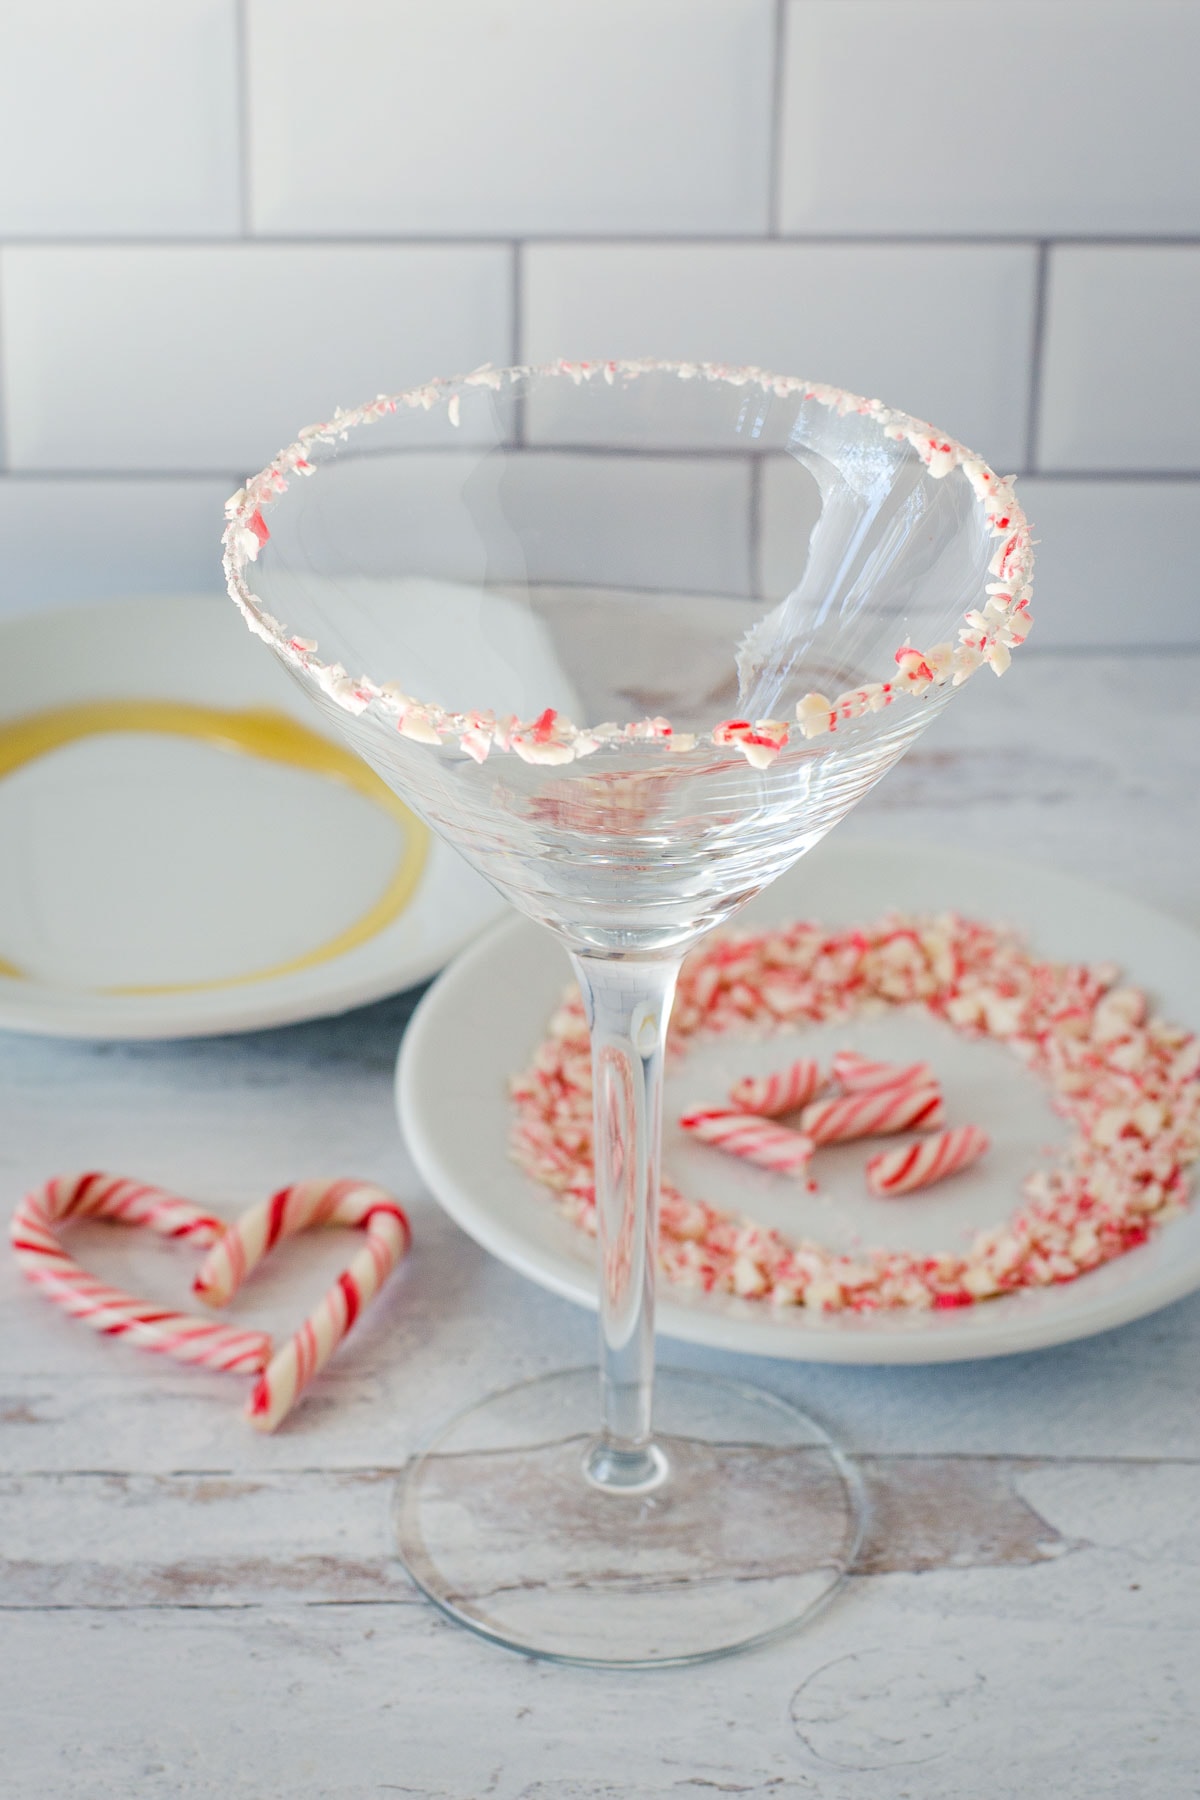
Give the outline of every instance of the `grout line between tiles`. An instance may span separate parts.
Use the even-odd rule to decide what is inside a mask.
[[[518,241],[513,244],[511,252],[511,364],[516,367],[524,361],[524,317],[523,290],[525,269],[522,243]],[[519,447],[526,444],[526,398],[522,389],[517,388],[512,393],[514,440]]]
[[[1156,469],[1132,469],[1124,470],[1075,468],[1044,468],[1028,467],[1018,473],[1018,478],[1048,482],[1072,482],[1098,484],[1131,483],[1156,484],[1193,484],[1200,479],[1200,468]]]
[[[8,411],[6,348],[2,304],[3,296],[2,287],[8,273],[4,266],[4,259],[0,256],[0,481],[8,475]]]
[[[777,238],[780,231],[780,212],[782,176],[784,94],[787,0],[774,0],[771,84],[768,127],[767,216],[767,232],[770,238]]]
[[[1031,471],[1036,471],[1038,463],[1047,296],[1050,246],[1046,241],[1038,245],[1031,338],[1026,434],[1026,466]]]
[[[603,248],[639,244],[667,249],[690,246],[728,248],[760,246],[874,246],[907,248],[1014,247],[1122,248],[1131,250],[1165,248],[1200,249],[1200,235],[1137,237],[1081,237],[1063,233],[1039,237],[1036,230],[1003,233],[873,232],[674,232],[666,228],[655,231],[636,230],[596,233],[523,231],[518,236],[522,243],[575,248]],[[273,247],[335,248],[494,247],[519,241],[516,232],[342,232],[248,231],[245,236],[225,233],[159,234],[4,234],[3,244],[17,248],[114,249],[118,248],[229,247],[250,243]]]
[[[523,363],[524,326],[523,313],[523,282],[524,274],[522,245],[517,241],[512,247],[510,300],[511,318],[510,360],[513,367]]]
[[[1031,641],[1022,647],[1022,658],[1029,661],[1047,661],[1058,657],[1067,658],[1102,659],[1108,657],[1168,657],[1174,659],[1179,657],[1200,655],[1200,641],[1156,641],[1141,639],[1131,639],[1124,642],[1051,644],[1035,646]]]
[[[235,488],[245,480],[245,473],[230,476],[228,466],[182,469],[175,468],[83,469],[6,469],[0,476],[0,485],[27,482],[93,482],[100,486],[124,482],[204,482],[232,480]]]
[[[218,250],[223,249],[255,249],[358,250],[448,248],[471,250],[512,248],[517,240],[503,233],[457,235],[422,233],[409,236],[362,233],[330,235],[248,231],[243,235],[215,233],[133,235],[119,234],[80,236],[66,234],[39,236],[0,234],[0,249],[33,250],[108,251],[170,249]]]
[[[235,46],[237,105],[238,163],[238,199],[241,240],[250,238],[252,230],[251,155],[251,133],[249,79],[249,26],[246,0],[235,0]]]
[[[763,595],[762,494],[762,481],[763,459],[760,455],[751,461],[748,509],[748,525],[749,593],[756,595]]]

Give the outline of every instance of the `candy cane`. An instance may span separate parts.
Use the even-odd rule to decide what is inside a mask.
[[[902,1085],[929,1085],[935,1081],[929,1064],[924,1062],[903,1066],[869,1059],[852,1050],[835,1052],[832,1065],[835,1077],[847,1092],[857,1092]]]
[[[226,1222],[163,1190],[119,1177],[94,1172],[54,1178],[20,1202],[12,1219],[11,1238],[16,1258],[24,1274],[56,1303],[97,1332],[124,1337],[139,1348],[165,1354],[183,1363],[236,1372],[262,1371],[271,1355],[271,1340],[265,1333],[223,1326],[139,1300],[96,1279],[71,1258],[60,1242],[55,1227],[69,1218],[89,1217],[149,1228],[167,1238],[207,1247],[220,1237]]]
[[[806,1135],[775,1124],[758,1115],[742,1114],[716,1109],[707,1109],[684,1115],[679,1121],[682,1128],[695,1136],[702,1142],[749,1161],[755,1165],[779,1174],[801,1175],[805,1172],[814,1148],[813,1140]]]
[[[937,1085],[879,1088],[814,1102],[803,1110],[800,1120],[801,1131],[819,1145],[872,1135],[882,1135],[916,1127],[933,1128],[944,1122],[942,1097]]]
[[[799,1108],[814,1098],[822,1084],[822,1073],[816,1060],[798,1060],[781,1072],[763,1077],[744,1077],[733,1085],[729,1096],[732,1106],[741,1112],[771,1117],[777,1117]]]
[[[224,1304],[263,1257],[280,1239],[317,1224],[365,1227],[367,1241],[309,1316],[283,1347],[274,1354],[250,1396],[245,1412],[257,1429],[269,1433],[278,1426],[411,1245],[411,1231],[405,1213],[388,1193],[371,1183],[346,1180],[329,1183],[307,1182],[285,1188],[228,1228],[210,1252],[196,1278],[194,1290],[212,1305]]]
[[[933,1184],[974,1163],[989,1148],[990,1140],[983,1131],[971,1124],[942,1132],[932,1139],[919,1140],[900,1148],[883,1152],[870,1159],[865,1167],[868,1189],[877,1196],[902,1195]]]

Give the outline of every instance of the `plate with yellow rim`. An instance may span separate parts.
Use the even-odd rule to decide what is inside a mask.
[[[243,1031],[340,1012],[426,980],[505,909],[496,894],[346,747],[243,624],[229,601],[216,597],[141,599],[23,618],[0,629],[0,1028],[76,1037],[159,1038]]]

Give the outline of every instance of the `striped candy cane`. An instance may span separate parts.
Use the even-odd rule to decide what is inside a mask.
[[[945,1131],[934,1137],[881,1153],[870,1159],[865,1167],[868,1189],[877,1196],[901,1195],[932,1184],[960,1171],[980,1158],[989,1147],[990,1140],[982,1130],[972,1124]]]
[[[871,1089],[815,1102],[804,1109],[800,1119],[801,1131],[819,1145],[873,1135],[883,1135],[913,1128],[933,1128],[944,1123],[942,1096],[938,1087],[931,1084]]]
[[[304,1182],[285,1188],[228,1228],[209,1253],[196,1278],[194,1290],[212,1305],[224,1305],[273,1246],[285,1237],[313,1226],[357,1226],[365,1229],[367,1242],[323,1297],[312,1314],[270,1360],[248,1401],[246,1413],[257,1429],[269,1433],[277,1427],[410,1247],[411,1231],[405,1213],[388,1193],[372,1183],[345,1180],[332,1182]]]
[[[804,1059],[795,1062],[781,1072],[763,1077],[744,1077],[731,1088],[729,1097],[732,1106],[741,1112],[774,1118],[800,1108],[815,1097],[822,1084],[822,1074],[816,1060]]]
[[[775,1173],[798,1176],[805,1173],[814,1148],[811,1137],[778,1125],[760,1116],[709,1109],[685,1115],[680,1119],[680,1126],[703,1142]]]
[[[934,1078],[929,1064],[924,1062],[903,1066],[869,1059],[852,1050],[835,1052],[832,1065],[835,1077],[847,1092],[857,1092],[902,1085],[934,1085]]]
[[[182,1363],[235,1372],[262,1371],[271,1356],[271,1339],[263,1332],[228,1327],[141,1301],[98,1280],[73,1260],[60,1242],[56,1228],[70,1218],[89,1217],[149,1228],[165,1238],[208,1247],[224,1232],[226,1222],[163,1190],[120,1177],[95,1172],[54,1178],[19,1203],[12,1220],[11,1239],[17,1260],[25,1276],[71,1315],[104,1335],[122,1336],[139,1348],[164,1354]]]

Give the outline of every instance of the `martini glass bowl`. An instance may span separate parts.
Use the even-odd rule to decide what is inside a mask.
[[[552,930],[571,958],[592,1034],[601,1369],[549,1375],[476,1401],[432,1439],[406,1473],[396,1507],[399,1550],[418,1585],[445,1610],[481,1634],[524,1652],[592,1664],[643,1666],[722,1655],[790,1629],[826,1601],[855,1557],[863,1511],[853,1471],[819,1425],[769,1393],[702,1373],[654,1371],[654,1289],[663,1052],[680,958],[824,836],[882,776],[980,665],[1002,672],[1028,628],[1029,535],[1010,488],[983,461],[919,420],[815,382],[724,366],[638,362],[482,371],[375,401],[308,430],[230,502],[225,544],[230,591],[248,620],[362,757],[519,909]]]

